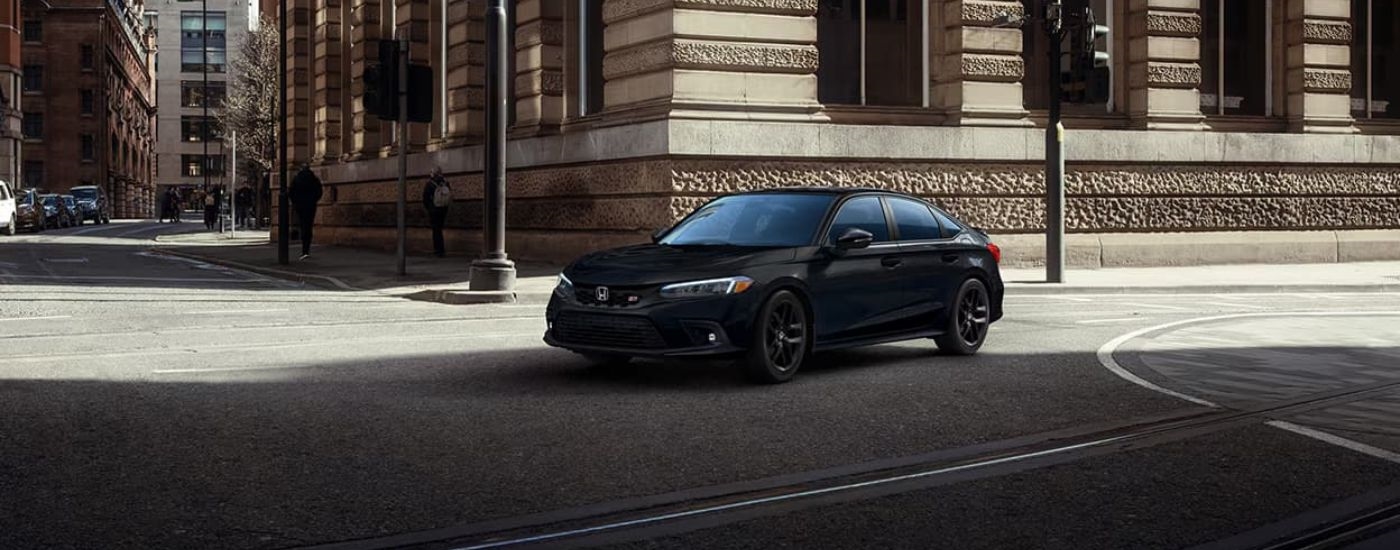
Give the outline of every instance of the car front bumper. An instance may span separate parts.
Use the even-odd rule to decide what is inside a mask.
[[[756,291],[739,295],[679,301],[659,301],[638,307],[613,307],[586,305],[555,295],[551,299],[546,311],[547,329],[543,340],[548,345],[583,353],[613,354],[640,357],[714,357],[740,354],[746,350],[753,314]]]

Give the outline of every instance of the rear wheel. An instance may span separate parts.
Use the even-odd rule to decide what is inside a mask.
[[[12,236],[16,234],[17,230],[17,218],[13,215],[12,215],[7,226],[4,233],[8,236]]]
[[[786,382],[793,378],[804,362],[811,348],[810,343],[811,326],[804,305],[793,292],[784,290],[776,293],[764,304],[754,322],[751,344],[744,360],[744,365],[747,375],[756,382],[773,384]]]
[[[985,285],[977,279],[967,279],[962,285],[957,294],[943,334],[934,339],[941,352],[953,355],[971,355],[977,352],[984,343],[990,323],[990,299]]]

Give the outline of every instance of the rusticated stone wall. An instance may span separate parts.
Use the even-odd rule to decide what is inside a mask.
[[[1043,228],[1043,187],[1040,166],[1027,164],[809,161],[761,161],[714,159],[655,159],[512,171],[507,216],[511,253],[520,258],[563,261],[589,249],[643,241],[654,228],[665,227],[712,197],[729,192],[794,185],[886,188],[929,198],[970,223],[996,233],[1038,233]],[[1319,166],[1105,165],[1071,165],[1067,175],[1067,224],[1073,232],[1109,232],[1367,229],[1400,227],[1400,167]],[[385,181],[335,184],[317,221],[329,230],[317,235],[346,244],[393,247],[395,183]],[[458,198],[449,219],[454,250],[474,250],[481,220],[479,175],[451,175]],[[426,215],[413,202],[409,209],[409,226],[426,227]],[[411,248],[423,249],[428,241],[411,236]],[[411,198],[419,192],[416,182],[409,188]]]

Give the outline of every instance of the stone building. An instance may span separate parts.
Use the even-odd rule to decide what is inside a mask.
[[[78,185],[105,185],[117,217],[144,217],[152,214],[155,129],[154,64],[155,44],[143,21],[143,4],[138,0],[23,0],[22,155],[22,185],[59,193]]]
[[[146,6],[146,18],[155,30],[160,61],[156,71],[156,97],[160,110],[157,119],[157,165],[155,180],[158,189],[174,186],[198,187],[204,185],[206,173],[211,185],[227,185],[230,174],[231,152],[219,130],[216,116],[226,94],[230,58],[247,34],[252,17],[248,3],[240,0],[207,0],[208,12],[201,12],[202,3],[176,0],[154,0]],[[204,71],[207,67],[208,88],[206,92]],[[207,32],[207,46],[203,41]]]
[[[1043,175],[1047,43],[1038,27],[997,28],[1000,13],[1033,13],[1040,1],[936,0],[521,0],[511,3],[511,115],[508,186],[508,251],[516,258],[561,260],[594,248],[638,242],[716,194],[771,185],[873,186],[902,190],[928,198],[1001,239],[1011,261],[1033,263],[1043,259]],[[1072,265],[1111,265],[1253,261],[1335,261],[1400,256],[1395,230],[1400,226],[1400,21],[1395,3],[1381,0],[1095,0],[1097,18],[1110,24],[1111,92],[1103,103],[1067,107],[1067,221]],[[310,161],[328,185],[316,233],[321,241],[394,249],[396,195],[393,126],[364,113],[362,75],[375,56],[372,41],[405,32],[412,40],[411,57],[435,70],[434,121],[409,128],[411,198],[435,164],[457,182],[449,246],[471,254],[480,239],[484,60],[483,0],[290,0],[289,66],[292,162]],[[410,247],[427,248],[426,215],[410,199]]]

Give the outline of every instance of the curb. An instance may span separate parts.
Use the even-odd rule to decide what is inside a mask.
[[[431,289],[398,296],[408,299],[458,305],[493,304],[516,304],[543,305],[547,303],[550,295],[548,292],[482,291],[458,290],[450,289]]]
[[[1288,285],[1240,285],[1158,286],[1065,286],[1061,284],[1035,283],[1008,283],[1006,289],[1006,295],[1011,296],[1064,295],[1081,294],[1182,294],[1215,293],[1245,294],[1254,293],[1321,293],[1332,292],[1355,293],[1400,293],[1400,284],[1381,283],[1375,284],[1336,284],[1332,285],[1314,284]]]
[[[281,279],[304,283],[316,284],[318,286],[328,287],[334,290],[357,291],[365,291],[347,284],[340,280],[329,276],[300,273],[264,267],[191,253],[157,248],[150,248],[152,253],[174,256],[201,261],[212,264],[235,268]]]

